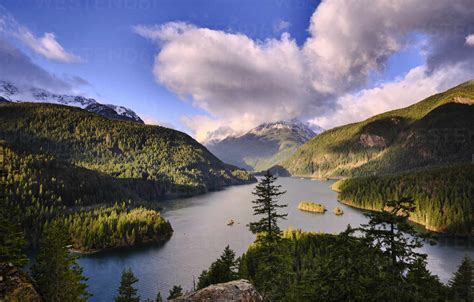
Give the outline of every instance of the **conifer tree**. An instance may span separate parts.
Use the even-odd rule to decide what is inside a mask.
[[[182,288],[180,285],[175,285],[169,292],[168,300],[175,299],[182,296],[183,295]]]
[[[379,294],[385,297],[390,297],[396,294],[400,299],[404,300],[408,299],[411,295],[410,291],[413,287],[408,284],[407,275],[411,270],[420,272],[420,266],[426,266],[426,255],[416,251],[423,246],[423,241],[429,238],[429,236],[418,233],[408,221],[409,215],[416,209],[414,199],[408,197],[404,197],[399,200],[393,200],[384,202],[382,211],[366,214],[370,220],[367,224],[363,224],[358,230],[363,232],[367,245],[377,249],[386,257],[388,261],[384,267],[384,284]]]
[[[474,263],[470,258],[466,256],[463,260],[457,271],[455,272],[453,277],[449,283],[452,295],[455,301],[474,301]]]
[[[59,302],[64,301],[73,302],[86,301],[90,295],[87,291],[87,286],[84,282],[88,279],[82,275],[82,268],[76,263],[76,257],[69,253],[67,246],[69,240],[61,224],[55,222],[49,224],[44,231],[40,246],[39,253],[37,257],[36,262],[32,269],[32,275],[38,286],[39,292],[44,301]]]
[[[374,212],[365,215],[370,219],[368,224],[364,224],[358,229],[364,233],[365,237],[369,244],[379,249],[391,259],[391,268],[394,274],[400,276],[415,264],[426,259],[426,255],[418,252],[415,250],[423,246],[423,240],[427,239],[427,235],[422,235],[417,232],[412,225],[408,223],[408,219],[411,212],[415,210],[415,203],[413,199],[408,197],[404,197],[399,200],[385,201],[381,212]]]
[[[120,286],[118,290],[118,296],[116,296],[115,301],[118,302],[138,302],[140,299],[138,295],[137,294],[137,289],[134,288],[134,284],[138,282],[138,280],[134,275],[130,268],[128,269],[123,271],[122,273]]]
[[[252,202],[254,203],[253,210],[255,216],[262,216],[260,220],[256,222],[251,222],[249,225],[251,232],[257,235],[256,243],[262,246],[262,253],[259,260],[259,271],[253,281],[266,300],[275,301],[281,299],[284,294],[281,289],[286,288],[288,280],[286,275],[289,271],[287,260],[280,253],[278,244],[282,239],[281,237],[282,233],[278,225],[278,221],[282,219],[286,219],[287,214],[278,213],[278,210],[287,206],[279,203],[279,197],[286,192],[281,190],[281,186],[274,184],[277,178],[267,171],[264,176],[257,185],[253,194],[258,197]]]
[[[227,245],[219,259],[212,263],[209,270],[204,270],[199,277],[198,282],[198,289],[204,288],[212,284],[228,282],[234,280],[238,279],[237,266],[237,262],[235,258],[235,252]]]
[[[277,209],[286,207],[288,205],[282,205],[278,203],[278,197],[287,192],[285,191],[281,191],[281,185],[276,185],[274,184],[277,178],[267,171],[261,181],[256,186],[255,191],[251,193],[257,196],[256,200],[252,201],[255,205],[253,209],[255,216],[263,216],[259,221],[250,223],[249,227],[252,233],[257,234],[257,241],[270,248],[281,238],[281,231],[278,225],[278,220],[282,219],[286,219],[287,214],[280,214]]]
[[[155,302],[162,302],[162,300],[163,302],[162,297],[160,292],[158,292],[156,298],[155,297]]]

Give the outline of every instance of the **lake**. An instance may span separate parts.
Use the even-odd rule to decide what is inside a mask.
[[[214,260],[219,257],[227,244],[240,256],[254,239],[245,224],[255,220],[252,214],[252,201],[254,197],[251,193],[256,184],[230,187],[224,190],[190,198],[171,200],[162,203],[164,217],[170,221],[174,230],[172,238],[163,245],[132,248],[105,252],[81,257],[78,261],[84,269],[84,273],[88,278],[89,291],[94,295],[90,301],[112,301],[117,292],[122,269],[130,267],[139,280],[136,286],[142,299],[155,298],[157,291],[161,291],[162,297],[167,298],[169,289],[174,285],[181,284],[186,291],[193,288],[193,278],[197,279],[203,269],[207,269]],[[291,227],[311,231],[337,233],[342,231],[350,224],[355,227],[367,221],[362,211],[337,203],[337,193],[331,190],[332,181],[316,181],[308,179],[290,178],[281,178],[277,181],[288,192],[280,198],[281,203],[289,204],[285,210],[289,213],[287,219],[281,223],[281,228]],[[474,260],[474,247],[463,241],[445,240],[437,245],[424,247],[424,252],[428,254],[429,270],[438,275],[442,281],[446,282],[457,268],[463,256],[467,254]],[[298,202],[305,200],[324,204],[328,210],[324,215],[302,212],[297,209]],[[345,215],[337,216],[332,213],[332,209],[337,206],[343,209]],[[233,226],[226,226],[230,218],[236,222]]]

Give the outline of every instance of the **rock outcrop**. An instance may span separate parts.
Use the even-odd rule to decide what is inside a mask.
[[[29,276],[10,263],[0,263],[0,302],[40,302],[41,300],[40,296],[33,286],[32,281]]]
[[[172,301],[178,302],[211,301],[222,302],[234,301],[245,302],[259,302],[263,301],[262,296],[258,293],[254,287],[249,281],[243,279],[224,283],[216,284],[194,292],[186,294],[179,298],[172,300]]]
[[[386,147],[387,145],[385,138],[381,136],[373,134],[362,134],[360,137],[360,143],[362,146],[371,148],[372,147]]]

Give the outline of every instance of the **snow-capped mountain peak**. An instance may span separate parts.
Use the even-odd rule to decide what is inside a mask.
[[[238,133],[227,127],[222,127],[212,132],[208,133],[206,138],[203,142],[207,147],[218,143],[226,139],[232,139],[244,137],[249,135],[258,136],[264,136],[268,134],[272,131],[288,131],[299,137],[301,141],[306,141],[326,130],[318,126],[302,122],[295,118],[293,119],[263,123],[245,132]]]
[[[93,98],[89,98],[79,95],[57,94],[41,88],[35,87],[19,87],[9,82],[0,80],[0,97],[12,102],[37,102],[58,104],[80,108],[103,116],[108,118],[117,119],[123,119],[143,123],[143,120],[132,110],[125,107],[99,103]]]
[[[252,134],[258,136],[266,135],[269,131],[277,129],[291,131],[302,137],[303,139],[308,140],[315,136],[323,131],[323,129],[319,127],[319,129],[316,127],[314,132],[309,124],[304,123],[297,119],[292,119],[288,120],[284,120],[273,122],[264,123],[252,129],[243,135],[248,134]]]

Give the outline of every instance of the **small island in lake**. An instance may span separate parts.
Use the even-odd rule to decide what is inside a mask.
[[[333,213],[338,216],[340,216],[344,214],[343,210],[339,207],[337,207],[333,209]]]
[[[303,201],[299,203],[298,208],[299,210],[311,212],[316,213],[320,213],[324,214],[326,210],[325,206],[317,203]]]

